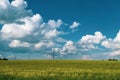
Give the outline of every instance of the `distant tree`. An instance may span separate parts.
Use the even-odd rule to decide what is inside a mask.
[[[117,61],[119,60],[114,58],[112,59],[108,59],[108,61]]]
[[[108,59],[108,61],[112,61],[112,59]]]
[[[3,59],[1,58],[0,58],[1,61]]]
[[[8,59],[4,57],[3,60],[8,60]]]
[[[118,61],[118,59],[113,59],[113,61]]]

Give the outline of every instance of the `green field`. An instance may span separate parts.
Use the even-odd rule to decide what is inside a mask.
[[[55,60],[54,62],[51,60],[22,60],[24,61],[20,60],[12,61],[13,60],[9,61],[0,61],[0,80],[120,80],[120,62],[118,61],[91,61],[73,60]]]

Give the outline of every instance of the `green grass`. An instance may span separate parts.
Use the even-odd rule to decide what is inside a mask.
[[[28,60],[19,61],[21,60],[17,60],[15,61],[0,61],[0,80],[119,80],[120,78],[120,62],[118,61],[91,61],[73,60],[55,60],[54,62],[51,60],[34,60],[26,61]]]

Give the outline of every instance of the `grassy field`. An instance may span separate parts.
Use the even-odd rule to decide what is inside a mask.
[[[21,60],[18,60],[14,61],[0,61],[0,80],[120,80],[120,62],[118,61],[90,61],[72,60],[57,60],[53,62],[52,60],[34,60],[26,61],[28,60],[19,61]]]

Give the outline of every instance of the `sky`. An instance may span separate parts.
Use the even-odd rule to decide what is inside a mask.
[[[120,9],[119,0],[86,0],[34,0],[0,0],[0,57],[6,57],[12,59],[16,58],[19,59],[28,59],[29,57],[32,59],[52,59],[52,54],[54,53],[56,59],[75,59],[90,60],[94,60],[114,58],[120,58]]]

